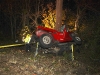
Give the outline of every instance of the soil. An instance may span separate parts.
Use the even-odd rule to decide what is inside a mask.
[[[83,50],[79,53],[78,54],[75,50],[74,56],[74,60],[72,62],[70,55],[72,55],[67,53],[62,56],[60,56],[52,54],[44,54],[40,51],[36,57],[35,54],[35,49],[34,47],[33,52],[26,52],[24,48],[22,47],[12,47],[10,48],[6,48],[0,49],[0,75],[100,75],[100,64],[99,64],[100,62],[98,61],[91,60],[88,56],[90,54],[84,50]]]

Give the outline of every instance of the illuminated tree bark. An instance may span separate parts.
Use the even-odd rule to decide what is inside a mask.
[[[60,26],[61,28],[62,22],[62,12],[63,0],[56,0],[56,20],[55,29],[59,31]]]

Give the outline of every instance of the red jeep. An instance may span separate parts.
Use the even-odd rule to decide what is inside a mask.
[[[60,29],[60,31],[59,31],[49,28],[41,26],[37,26],[37,28],[35,32],[35,35],[33,35],[32,40],[35,39],[38,43],[39,41],[39,46],[44,49],[48,49],[57,47],[61,49],[61,51],[63,47],[63,50],[67,50],[70,49],[71,44],[77,44],[77,45],[81,44],[81,40],[74,32],[70,32],[66,27],[64,24]]]

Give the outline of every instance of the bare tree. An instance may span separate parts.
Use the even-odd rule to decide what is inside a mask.
[[[78,31],[80,26],[79,25],[80,21],[84,15],[86,10],[91,10],[97,12],[99,12],[95,9],[94,8],[93,6],[98,6],[96,1],[96,4],[95,1],[91,0],[74,0],[76,4],[77,9],[76,10],[76,16],[75,25],[75,29],[73,29],[77,32]]]

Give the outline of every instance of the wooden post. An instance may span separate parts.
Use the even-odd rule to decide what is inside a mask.
[[[72,51],[72,62],[74,59],[74,45],[72,43],[71,47]]]

